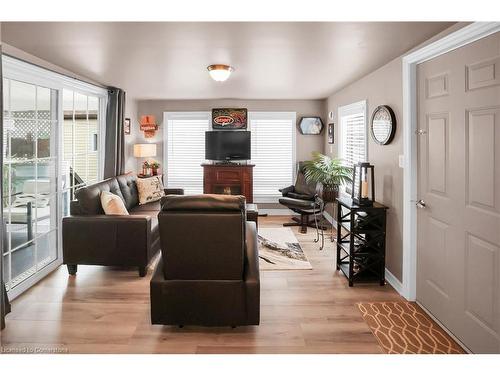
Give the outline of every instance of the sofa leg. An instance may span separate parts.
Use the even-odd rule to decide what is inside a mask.
[[[69,264],[68,263],[67,267],[69,274],[73,276],[76,275],[77,271],[77,267],[78,267],[77,265]]]
[[[139,276],[141,277],[145,277],[147,273],[146,267],[139,267]]]

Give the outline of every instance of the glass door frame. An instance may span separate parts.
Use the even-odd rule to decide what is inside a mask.
[[[56,184],[57,258],[52,262],[8,291],[9,300],[13,300],[57,268],[63,263],[62,254],[62,239],[63,195],[64,189],[61,176],[63,158],[62,149],[62,135],[64,123],[63,108],[63,88],[86,95],[97,96],[99,100],[99,116],[100,120],[99,133],[99,180],[103,178],[105,134],[105,124],[107,100],[107,89],[84,82],[23,61],[4,54],[2,58],[3,78],[49,88],[57,91],[57,111],[55,152],[56,162],[55,168],[56,174]]]

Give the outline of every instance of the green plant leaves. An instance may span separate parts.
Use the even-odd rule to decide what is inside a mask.
[[[329,156],[316,152],[312,152],[312,160],[306,161],[304,163],[305,172],[304,173],[306,180],[309,182],[321,183],[325,189],[337,189],[340,185],[352,182],[353,169],[343,164],[341,159],[335,158],[330,158]]]

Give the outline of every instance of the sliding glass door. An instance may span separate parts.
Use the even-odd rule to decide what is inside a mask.
[[[102,121],[105,117],[106,91],[8,57],[4,57],[3,70],[4,74],[3,85],[3,184],[2,201],[4,237],[3,266],[4,279],[10,297],[14,298],[57,267],[62,263],[61,232],[62,217],[69,214],[69,204],[77,187],[96,182],[102,175]]]
[[[57,230],[57,90],[10,79],[4,79],[4,128],[3,151],[4,166],[3,185],[3,213],[5,230],[3,262],[5,280],[8,289],[13,289],[53,262],[58,259]]]

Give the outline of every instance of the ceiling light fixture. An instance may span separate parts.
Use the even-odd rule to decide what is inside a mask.
[[[209,65],[207,68],[212,79],[219,82],[226,81],[234,70],[234,68],[228,65],[220,64],[212,64],[214,65]]]

